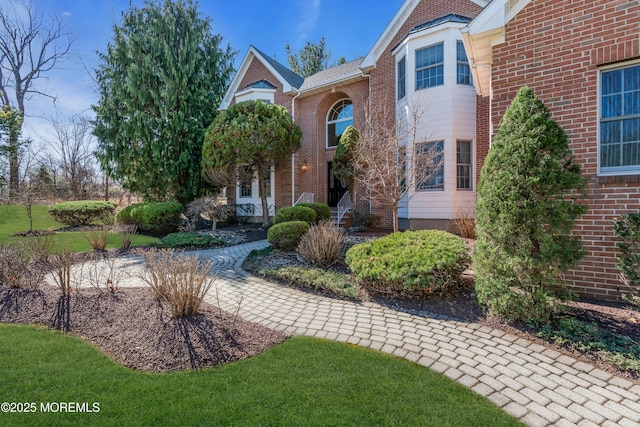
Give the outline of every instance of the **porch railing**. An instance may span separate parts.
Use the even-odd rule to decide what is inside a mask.
[[[313,203],[314,201],[314,193],[309,193],[305,192],[303,193],[302,193],[294,204],[294,206],[300,203]]]
[[[338,212],[337,213],[337,224],[340,224],[342,220],[346,213],[351,212],[353,207],[350,192],[346,191],[345,193],[338,203],[337,208]]]

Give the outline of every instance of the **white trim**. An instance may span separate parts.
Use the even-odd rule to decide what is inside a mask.
[[[634,59],[629,61],[606,65],[598,67],[597,80],[597,121],[596,125],[597,143],[597,176],[619,176],[640,175],[640,165],[610,167],[605,171],[601,171],[601,157],[600,153],[601,143],[601,134],[600,136],[602,109],[602,91],[601,76],[603,72],[626,68],[640,65],[640,59]]]

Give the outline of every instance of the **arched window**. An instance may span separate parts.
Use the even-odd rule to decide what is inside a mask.
[[[336,103],[331,109],[327,117],[327,147],[336,147],[338,144],[342,134],[348,126],[353,125],[353,106],[351,100],[345,99]]]

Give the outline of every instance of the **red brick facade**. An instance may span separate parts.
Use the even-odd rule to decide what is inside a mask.
[[[571,147],[584,175],[589,178],[589,212],[578,221],[575,232],[581,235],[588,255],[577,268],[566,275],[566,280],[583,296],[602,299],[616,299],[620,293],[616,262],[617,250],[612,228],[614,218],[625,213],[637,213],[640,208],[640,175],[609,177],[598,176],[597,162],[598,144],[598,73],[601,66],[640,58],[640,5],[638,1],[620,0],[533,0],[505,27],[506,41],[493,49],[491,122],[495,131],[503,114],[521,86],[528,84],[550,109],[553,118],[567,131]]]

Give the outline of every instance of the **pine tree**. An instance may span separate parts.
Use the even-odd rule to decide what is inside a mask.
[[[574,162],[565,132],[551,117],[549,111],[529,87],[522,87],[505,114],[483,167],[479,184],[476,216],[477,236],[474,252],[474,266],[478,299],[493,313],[511,320],[522,320],[534,323],[546,321],[560,305],[555,304],[567,294],[555,291],[563,287],[559,275],[577,263],[584,254],[580,240],[571,234],[575,219],[586,212],[586,205],[576,202],[584,198],[587,181],[581,174],[579,166]]]
[[[146,1],[143,8],[133,7],[123,14],[122,24],[114,26],[114,39],[108,46],[106,53],[100,55],[101,63],[97,72],[100,100],[96,107],[95,134],[98,138],[98,157],[102,167],[109,177],[121,181],[124,188],[141,194],[147,199],[176,198],[184,204],[202,193],[203,187],[200,159],[205,131],[212,121],[232,75],[234,54],[229,47],[221,49],[222,36],[212,34],[210,20],[201,16],[195,2],[165,0],[161,3]]]
[[[290,69],[299,75],[305,78],[321,71],[329,67],[329,62],[331,55],[325,45],[325,39],[323,35],[318,43],[312,43],[308,40],[303,49],[296,53],[293,53],[288,42],[285,47],[288,62]]]

